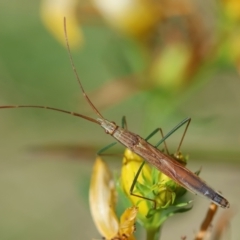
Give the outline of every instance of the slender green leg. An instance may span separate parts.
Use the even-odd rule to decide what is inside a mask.
[[[113,146],[117,144],[117,142],[114,142],[110,144],[101,149],[97,152],[97,155],[102,156],[106,154],[103,154],[104,152]],[[108,153],[107,155],[109,155]]]
[[[127,130],[128,129],[127,124],[126,118],[124,115],[122,118],[122,128],[126,129]]]
[[[156,201],[153,199],[149,198],[139,195],[133,193],[134,189],[136,183],[140,173],[145,163],[145,160],[144,160],[138,170],[133,180],[130,190],[130,194],[136,197],[137,197],[147,200],[152,201],[154,205],[153,206],[154,209],[156,209]],[[145,140],[147,140],[151,138],[153,136],[154,136],[159,130],[163,138],[163,132],[161,128],[158,128],[156,129],[150,134],[149,135]],[[164,143],[165,149],[167,153],[168,154],[169,154],[167,146],[165,140]]]
[[[166,135],[166,136],[170,133],[172,134],[174,132],[179,128],[185,124],[186,124],[186,126],[182,135],[182,137],[180,141],[176,152],[172,155],[176,161],[180,162],[181,164],[185,166],[186,165],[186,161],[183,157],[180,151],[181,146],[183,142],[185,136],[191,121],[191,118],[187,118],[180,123],[172,130]],[[156,147],[163,142],[160,141],[156,146]],[[162,139],[166,138],[162,136],[163,137]],[[169,155],[168,151],[167,154]],[[164,142],[165,144],[165,141]]]
[[[187,118],[178,125],[177,126],[177,127],[175,131],[179,128],[185,124],[186,124],[186,127],[185,128],[181,139],[176,152],[172,155],[176,161],[180,162],[181,164],[185,166],[186,164],[186,162],[181,153],[180,150],[182,144],[188,128],[190,124],[191,120],[191,118]],[[169,156],[170,155],[168,150],[167,148],[166,141],[164,141],[166,152]],[[162,137],[162,139],[164,139],[164,135],[162,130],[160,127],[159,131],[160,130]]]
[[[182,144],[187,131],[191,121],[191,118],[187,118],[185,122],[183,122],[183,124],[187,123],[183,134],[178,147],[177,152],[178,154],[180,151],[180,149]]]
[[[154,204],[154,209],[156,209],[156,201],[153,199],[149,198],[136,194],[133,193],[134,188],[137,181],[139,175],[145,163],[145,161],[143,161],[136,174],[132,183],[130,190],[130,194],[133,196],[141,198],[147,200],[152,201]]]
[[[136,197],[137,197],[147,200],[152,201],[154,205],[153,204],[153,209],[156,209],[156,201],[153,199],[149,198],[139,195],[133,193],[134,189],[136,183],[140,173],[146,161],[144,160],[138,170],[133,180],[130,190],[130,194]],[[161,128],[159,128],[155,129],[151,134],[149,134],[147,138],[144,139],[147,140],[151,138],[153,136],[154,136],[159,130],[162,136],[162,138],[164,137],[163,134],[163,132]],[[165,140],[164,143],[165,149],[167,153],[168,154],[169,154],[167,146]]]
[[[139,175],[145,163],[145,161],[144,161],[139,168],[137,173],[134,179],[130,189],[130,194],[134,196],[148,200],[153,202],[154,204],[154,208],[156,208],[156,201],[152,199],[138,195],[133,193],[134,188]],[[122,118],[122,128],[127,129],[128,129],[127,127],[127,123],[126,118],[124,115]]]
[[[191,121],[191,118],[187,118],[185,119],[176,126],[161,139],[155,146],[157,147],[163,142],[177,130],[186,123],[187,123],[186,127],[183,134],[182,138],[179,145],[178,150],[178,152],[180,148],[184,138],[189,125]]]
[[[162,138],[163,139],[164,138],[164,141],[161,142],[159,145],[163,142],[164,144],[165,151],[166,151],[169,156],[169,153],[165,139],[167,138],[165,138],[164,137],[163,132],[162,128],[159,128],[155,129],[150,135],[149,134],[147,138],[144,139],[147,140],[151,138],[153,136],[159,131],[160,131]]]
[[[158,128],[153,131],[145,140],[147,140],[154,136],[159,130],[163,138],[156,144],[156,148],[157,147],[162,143],[164,142],[166,152],[169,156],[169,153],[165,140],[169,137],[177,130],[186,123],[187,123],[186,127],[177,150],[177,154],[179,151],[184,138],[189,125],[191,121],[191,118],[186,118],[176,126],[165,136],[164,137],[163,132],[161,128]],[[151,201],[154,203],[154,208],[156,208],[156,201],[152,199],[138,195],[133,193],[133,191],[139,175],[145,163],[145,159],[139,168],[133,180],[130,190],[130,194],[137,197]]]

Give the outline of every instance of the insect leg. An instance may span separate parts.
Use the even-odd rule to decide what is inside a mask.
[[[127,124],[126,118],[124,115],[122,118],[122,128],[126,129],[127,130],[128,129]]]
[[[156,134],[159,130],[160,131],[162,138],[163,140],[164,139],[164,141],[163,141],[164,145],[164,149],[169,156],[169,152],[167,147],[166,140],[165,142],[164,136],[162,128],[158,128],[156,129],[152,132],[152,133],[147,136],[147,138],[145,138],[146,141]]]
[[[114,142],[110,144],[101,149],[97,152],[97,155],[101,155],[99,156],[106,155],[113,155],[111,154],[103,154],[104,152],[113,146],[117,144],[117,142]]]
[[[145,163],[145,161],[143,161],[136,174],[133,180],[132,184],[130,188],[130,194],[133,196],[144,199],[150,201],[152,201],[154,205],[153,208],[156,209],[156,201],[153,199],[149,198],[133,193],[134,188],[140,173],[141,172],[143,167]]]
[[[162,129],[160,128],[155,129],[154,131],[145,138],[145,140],[147,140],[149,139],[159,131],[161,132],[162,138],[156,145],[157,148],[161,143],[164,143],[165,149],[168,155],[169,155],[169,152],[165,140],[170,136],[177,130],[182,126],[187,123],[187,124],[182,137],[177,151],[179,152],[179,150],[183,141],[185,135],[191,120],[191,118],[186,118],[172,129],[169,133],[164,136]],[[156,207],[156,201],[153,199],[152,199],[138,195],[133,193],[133,191],[139,175],[145,163],[145,161],[143,161],[143,162],[139,168],[133,180],[130,190],[130,194],[137,197],[151,201],[154,203],[154,210]]]
[[[171,155],[173,156],[175,160],[179,161],[181,164],[185,166],[186,164],[186,158],[181,154],[180,149],[182,144],[188,128],[191,121],[191,118],[186,118],[171,130],[164,138],[163,133],[164,132],[160,132],[162,133],[162,139],[157,143],[156,147],[158,147],[164,140],[165,148],[166,148],[165,138],[166,139],[168,137],[185,124],[186,124],[186,126],[183,133],[180,141],[176,152],[173,154]],[[165,152],[169,155],[170,155],[168,150]]]
[[[130,194],[136,197],[137,197],[150,201],[152,201],[154,205],[153,208],[156,209],[156,201],[153,199],[149,198],[133,193],[135,185],[139,176],[140,172],[141,172],[143,167],[145,163],[145,160],[144,160],[138,170],[133,180],[132,184],[130,188]],[[156,134],[159,130],[163,138],[163,132],[161,128],[158,128],[156,129],[145,138],[146,141]],[[168,150],[165,140],[164,142],[165,148],[168,154]]]
[[[162,143],[169,137],[177,130],[186,123],[187,123],[187,124],[182,137],[177,151],[179,151],[180,148],[184,138],[189,125],[191,121],[191,117],[190,119],[189,117],[185,119],[177,125],[169,132],[155,145],[157,147]]]
[[[143,161],[136,174],[134,178],[129,191],[131,195],[136,197],[151,201],[154,203],[154,210],[156,207],[156,201],[152,199],[146,197],[133,193],[135,185],[139,176],[140,172],[141,172],[143,167],[145,163],[145,161]],[[127,129],[127,123],[126,118],[124,115],[122,118],[122,128]],[[126,155],[125,157],[127,157]]]

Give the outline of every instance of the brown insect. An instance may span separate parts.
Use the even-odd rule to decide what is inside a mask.
[[[57,111],[61,112],[85,119],[86,120],[95,123],[99,125],[104,129],[106,133],[110,135],[123,145],[143,158],[151,164],[160,171],[171,178],[180,185],[192,192],[203,196],[207,198],[211,201],[220,206],[227,209],[230,205],[228,201],[219,193],[209,186],[199,177],[169,155],[162,152],[156,147],[147,142],[147,141],[138,135],[127,130],[117,125],[113,122],[106,120],[93,104],[86,93],[83,87],[75,67],[71,54],[68,39],[66,25],[66,20],[64,17],[64,30],[68,52],[70,59],[72,67],[84,97],[95,113],[97,114],[98,118],[96,119],[77,113],[51,107],[30,105],[8,106],[0,106],[1,109],[18,108],[39,108]],[[161,141],[163,142],[171,134],[167,134]],[[133,186],[136,181],[136,178],[133,182]],[[139,173],[135,175],[139,176]],[[173,131],[169,132],[172,133]]]

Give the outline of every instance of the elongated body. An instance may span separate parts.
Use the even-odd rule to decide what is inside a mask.
[[[138,135],[130,132],[129,131],[118,126],[114,123],[106,120],[93,104],[84,90],[81,82],[76,70],[71,54],[67,36],[66,24],[66,20],[64,17],[64,29],[69,56],[74,72],[84,97],[92,109],[97,114],[99,118],[95,119],[81,114],[52,107],[31,105],[21,105],[15,106],[11,105],[5,106],[0,106],[0,109],[19,108],[38,108],[56,111],[82,118],[86,120],[94,123],[99,125],[104,128],[106,133],[109,134],[122,144],[143,158],[163,173],[171,178],[175,181],[180,185],[192,192],[204,196],[218,205],[224,208],[228,208],[230,206],[228,201],[222,196],[217,192],[210,187],[200,178],[182,165],[169,155],[165,154],[142,138]],[[163,139],[170,136],[168,133]]]
[[[155,167],[160,171],[171,178],[180,185],[193,193],[201,195],[207,198],[212,201],[216,204],[224,208],[228,208],[230,206],[228,201],[222,196],[217,192],[209,186],[199,177],[170,156],[165,154],[138,135],[131,132],[118,126],[114,123],[107,120],[98,118],[97,120],[107,133],[114,137],[118,141],[125,146],[143,158]]]

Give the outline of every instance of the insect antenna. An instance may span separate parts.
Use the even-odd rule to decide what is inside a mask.
[[[64,34],[65,36],[68,53],[73,70],[79,84],[82,91],[83,95],[94,111],[101,119],[105,119],[93,104],[84,90],[84,89],[81,83],[80,78],[77,73],[75,65],[73,61],[70,49],[67,32],[66,22],[66,18],[64,16]],[[90,117],[74,112],[64,110],[56,108],[46,106],[30,105],[15,105],[17,106],[11,105],[7,105],[9,106],[0,106],[0,109],[19,108],[38,108],[51,110],[61,112],[72,115],[78,117],[79,117],[97,124],[100,125],[100,123],[96,120]]]
[[[77,80],[79,84],[82,91],[83,95],[94,111],[101,119],[105,119],[104,118],[102,115],[97,109],[91,101],[85,91],[83,87],[79,76],[76,69],[72,56],[70,49],[68,37],[67,33],[66,18],[65,16],[64,18],[64,33],[67,47],[68,53],[73,70]]]
[[[61,112],[68,114],[85,119],[94,123],[97,123],[99,125],[101,124],[96,120],[87,116],[74,112],[64,110],[56,108],[46,106],[30,105],[15,105],[17,106],[11,105],[7,105],[9,106],[0,106],[0,109],[17,108],[37,108],[51,110]]]

